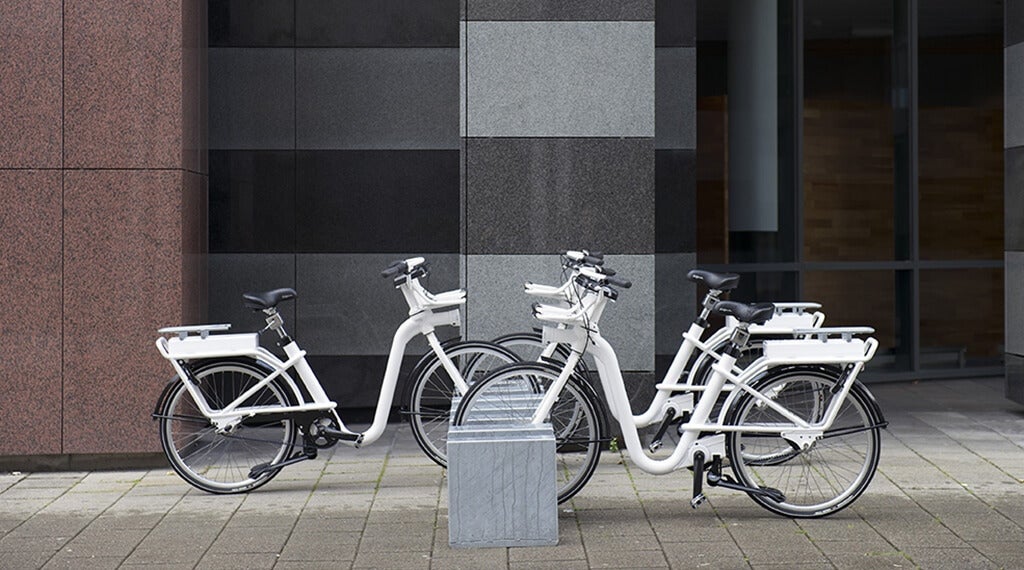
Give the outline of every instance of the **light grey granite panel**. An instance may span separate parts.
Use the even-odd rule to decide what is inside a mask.
[[[466,313],[468,338],[488,340],[507,333],[532,330],[542,324],[532,317],[530,306],[538,300],[524,295],[522,288],[526,281],[558,286],[563,282],[557,253],[546,255],[469,255],[466,260],[468,301]],[[620,292],[619,300],[607,307],[600,323],[602,334],[614,347],[622,369],[628,371],[650,371],[654,368],[655,312],[655,255],[607,255],[606,265],[616,270],[619,276],[632,281],[633,287]],[[584,247],[588,244],[567,244],[564,249]]]
[[[1024,43],[1018,43],[1004,49],[1004,88],[1005,92],[1004,103],[1004,144],[1006,148],[1024,145]]]
[[[1006,149],[1004,159],[1005,170],[1004,179],[1004,229],[1005,250],[1010,251],[1024,251],[1024,147],[1017,147]]]
[[[298,49],[296,82],[297,102],[297,144],[299,149],[457,149],[459,140],[459,51],[455,48],[363,48],[323,49]]]
[[[656,353],[660,355],[674,355],[682,341],[682,335],[696,316],[697,299],[696,294],[696,286],[686,278],[687,272],[696,266],[696,253],[681,253],[679,254],[656,254],[655,259],[656,281],[655,301]]]
[[[651,138],[575,138],[571,139],[523,138],[471,138],[466,141],[466,216],[467,247],[469,253],[512,254],[557,252],[575,244],[587,244],[592,248],[608,252],[646,254],[654,251],[654,146]]]
[[[232,332],[250,332],[262,329],[265,325],[264,313],[248,309],[243,306],[242,294],[295,286],[295,254],[209,254],[208,259],[208,291],[209,307],[207,320],[211,323],[232,323]],[[279,310],[285,324],[285,330],[291,333],[295,330],[296,320],[295,300],[281,303]],[[272,348],[277,339],[265,334],[261,339],[266,348]],[[303,292],[298,291],[300,300]]]
[[[470,20],[496,21],[502,20],[515,21],[652,21],[655,17],[655,0],[468,0],[466,14]]]
[[[482,547],[551,546],[558,544],[558,514],[556,480],[555,443],[550,423],[543,426],[452,427],[448,437],[449,544],[457,548]]]
[[[208,55],[209,79],[209,148],[221,150],[240,149],[293,149],[295,141],[294,52],[291,48],[210,48]]]
[[[654,22],[470,22],[466,24],[468,137],[619,137],[649,137],[654,135]]]
[[[1006,352],[1024,356],[1024,252],[1005,252],[1005,347]]]
[[[430,263],[431,274],[421,282],[431,292],[441,292],[457,288],[459,283],[460,256],[456,254],[411,254],[300,254],[296,256],[297,321],[296,334],[300,345],[312,355],[385,355],[389,353],[394,333],[408,315],[408,307],[401,292],[394,288],[391,281],[381,278],[380,272],[393,261],[421,255]],[[418,354],[427,351],[427,343],[418,336],[407,348],[407,354]],[[438,336],[442,339],[457,335],[459,330],[439,330]]]
[[[655,143],[656,149],[696,149],[696,48],[677,48],[665,47],[656,49],[656,84],[655,88],[656,110],[656,118]]]

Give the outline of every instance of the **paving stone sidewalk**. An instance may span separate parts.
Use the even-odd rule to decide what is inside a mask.
[[[244,496],[212,496],[192,489],[168,470],[0,474],[0,568],[272,568],[276,569],[345,568],[447,569],[452,568],[741,568],[928,568],[1024,568],[1024,408],[1002,398],[1002,380],[963,380],[872,386],[891,424],[884,438],[881,467],[870,488],[853,506],[827,519],[794,521],[769,514],[740,493],[712,488],[709,502],[696,511],[688,507],[691,483],[683,472],[655,478],[636,469],[620,454],[606,454],[595,477],[573,502],[560,508],[560,541],[557,547],[535,548],[451,549],[448,545],[446,480],[442,471],[419,452],[406,426],[392,425],[383,441],[362,450],[340,448],[322,455],[327,458],[288,467],[271,484]]]

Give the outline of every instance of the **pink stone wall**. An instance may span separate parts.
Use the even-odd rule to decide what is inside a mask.
[[[202,0],[156,0],[137,4],[113,0],[47,0],[0,3],[0,132],[18,134],[0,136],[0,297],[15,301],[0,325],[0,378],[5,378],[5,398],[0,401],[0,456],[137,453],[159,451],[155,427],[148,415],[171,372],[153,348],[157,327],[198,322],[205,308],[206,199],[206,2]]]

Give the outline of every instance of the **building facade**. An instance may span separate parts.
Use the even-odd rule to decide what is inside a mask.
[[[870,382],[1006,373],[1008,397],[1024,402],[1024,226],[1020,151],[1024,2],[858,2],[643,0],[585,2],[477,0],[169,0],[144,8],[92,0],[67,0],[34,7],[2,3],[2,132],[20,134],[0,142],[4,292],[16,309],[5,321],[3,372],[11,385],[0,414],[0,458],[67,465],[80,457],[142,457],[159,449],[151,409],[171,372],[151,345],[160,326],[216,321],[255,331],[263,321],[241,306],[241,292],[294,286],[299,296],[282,314],[329,392],[354,419],[373,406],[393,331],[404,318],[405,302],[378,274],[391,260],[422,254],[431,262],[430,289],[468,288],[463,335],[483,339],[533,327],[521,283],[558,281],[557,251],[585,247],[608,252],[609,264],[635,283],[602,320],[638,401],[666,367],[698,300],[684,273],[695,265],[742,272],[745,284],[734,300],[820,300],[831,324],[871,324],[882,344]],[[414,343],[406,366],[427,348]]]

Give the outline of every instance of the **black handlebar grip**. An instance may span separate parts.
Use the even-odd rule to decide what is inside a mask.
[[[631,288],[631,281],[625,279],[619,278],[610,275],[605,279],[609,284],[626,289]]]
[[[380,273],[383,278],[388,278],[393,277],[401,273],[405,273],[407,269],[407,265],[405,261],[398,261],[394,262],[384,270]]]
[[[600,257],[592,255],[585,255],[582,262],[595,266],[599,266],[603,265],[604,261],[603,257]]]
[[[604,253],[599,251],[587,251],[587,254],[592,257],[603,260],[604,256]]]

